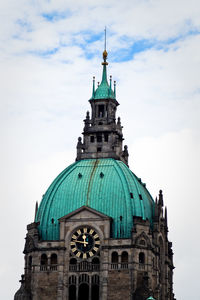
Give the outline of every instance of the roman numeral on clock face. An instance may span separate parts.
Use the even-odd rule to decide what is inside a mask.
[[[94,255],[92,251],[90,251],[89,254],[90,258],[91,257]]]
[[[78,257],[80,257],[81,253],[82,252],[79,252],[75,255]]]

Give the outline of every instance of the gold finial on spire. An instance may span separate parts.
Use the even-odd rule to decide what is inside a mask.
[[[108,65],[108,63],[106,61],[108,54],[106,50],[106,26],[104,30],[105,34],[104,49],[103,54],[103,58],[104,62],[102,62],[102,65]]]

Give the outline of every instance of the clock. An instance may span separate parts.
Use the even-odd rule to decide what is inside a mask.
[[[98,252],[100,245],[100,239],[98,235],[94,229],[84,226],[86,227],[81,227],[72,234],[71,240],[70,244],[72,253],[78,257],[81,258],[86,259],[93,256]]]

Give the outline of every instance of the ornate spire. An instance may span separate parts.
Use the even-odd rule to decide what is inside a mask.
[[[111,81],[110,80],[110,85],[108,84],[107,75],[107,64],[108,66],[107,58],[108,54],[106,48],[106,27],[105,29],[105,38],[103,55],[103,59],[102,66],[103,66],[102,79],[100,85],[98,85],[96,91],[95,89],[94,78],[93,81],[93,90],[91,99],[95,99],[93,100],[100,99],[107,99],[112,98],[110,99],[115,99],[115,93],[112,89],[111,85]]]
[[[76,160],[100,158],[113,158],[117,160],[122,160],[128,167],[128,147],[125,145],[123,149],[123,135],[121,122],[119,117],[116,122],[116,115],[117,107],[119,104],[115,97],[115,89],[116,83],[114,80],[114,91],[113,89],[112,76],[109,77],[109,83],[107,77],[107,58],[108,54],[106,48],[106,28],[105,31],[105,45],[103,53],[103,60],[102,64],[103,68],[101,84],[97,80],[97,87],[95,87],[95,77],[93,77],[93,83],[92,96],[89,101],[91,105],[91,118],[88,112],[84,121],[83,140],[79,137],[77,145],[77,155]]]

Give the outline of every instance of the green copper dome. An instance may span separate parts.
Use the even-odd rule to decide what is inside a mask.
[[[131,235],[131,230],[133,226],[133,216],[138,216],[149,220],[152,225],[152,220],[154,208],[154,201],[143,183],[138,179],[124,163],[120,161],[112,159],[87,159],[76,162],[65,169],[52,183],[43,197],[36,216],[36,222],[40,222],[39,227],[40,236],[42,240],[59,240],[59,223],[58,219],[83,206],[88,206],[112,218],[112,236],[115,238],[129,238]]]

